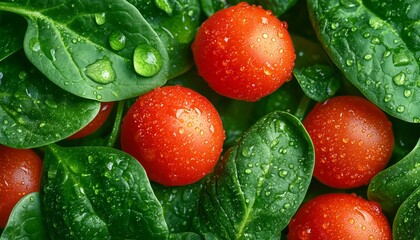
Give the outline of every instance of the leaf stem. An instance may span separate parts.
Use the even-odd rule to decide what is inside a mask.
[[[123,116],[123,113],[125,102],[124,100],[118,102],[116,115],[113,127],[111,132],[108,138],[108,140],[106,144],[106,146],[110,147],[114,147],[117,140],[120,132],[120,128]]]
[[[295,112],[294,116],[298,118],[301,122],[303,120],[312,101],[313,100],[304,94],[299,103],[297,110]]]

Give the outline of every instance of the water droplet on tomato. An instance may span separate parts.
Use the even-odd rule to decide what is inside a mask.
[[[94,13],[94,18],[97,25],[102,25],[106,23],[106,14],[104,13],[96,13],[95,15]]]
[[[101,84],[107,84],[112,82],[116,80],[116,74],[112,66],[112,62],[106,57],[100,59],[86,67],[85,72],[88,77],[94,81]]]
[[[126,45],[126,37],[123,33],[119,31],[114,31],[109,37],[109,43],[111,48],[116,51],[122,50]]]
[[[163,65],[163,61],[162,57],[157,49],[147,44],[139,44],[141,45],[137,46],[134,52],[133,59],[135,72],[145,77],[150,77],[156,75],[161,69]]]

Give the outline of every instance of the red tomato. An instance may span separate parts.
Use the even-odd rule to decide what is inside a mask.
[[[382,212],[378,203],[364,199],[353,194],[336,193],[321,195],[310,200],[301,206],[298,210],[296,214],[289,223],[289,227],[288,240],[294,240],[303,239],[307,240],[312,239],[317,240],[321,239],[326,240],[330,239],[333,240],[347,240],[356,239],[383,240],[392,239],[390,223]]]
[[[303,122],[313,142],[315,149],[315,163],[314,176],[321,182],[332,187],[339,188],[352,188],[367,185],[372,178],[387,165],[391,156],[394,144],[394,138],[391,123],[380,109],[370,102],[362,97],[350,96],[337,96],[315,106],[313,110],[307,115]]]
[[[286,81],[291,79],[296,56],[291,38],[288,32],[286,23],[279,20],[271,12],[259,7],[244,2],[217,12],[208,18],[199,28],[192,46],[194,57],[199,73],[215,91],[222,95],[233,98],[250,101],[255,101],[275,91]]]
[[[15,204],[24,196],[30,193],[39,191],[40,187],[40,180],[42,169],[42,160],[32,149],[16,149],[0,145],[0,228],[4,228],[8,220],[10,214]]]
[[[85,137],[91,134],[97,130],[104,124],[108,117],[114,105],[114,102],[103,102],[102,101],[100,110],[96,116],[90,123],[80,130],[74,134],[67,138],[70,139],[77,139]]]
[[[190,89],[179,86],[164,86],[139,97],[129,110],[123,120],[121,131],[121,146],[123,150],[138,159],[146,171],[150,179],[163,185],[172,186],[189,184],[197,181],[212,171],[221,153],[225,136],[221,119],[213,105],[204,97]]]

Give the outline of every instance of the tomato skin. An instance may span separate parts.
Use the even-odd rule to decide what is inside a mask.
[[[4,228],[11,212],[16,203],[24,196],[30,193],[39,191],[40,187],[40,181],[42,170],[42,160],[32,149],[16,149],[0,145],[0,228]]]
[[[85,137],[91,134],[97,130],[104,124],[111,112],[114,105],[114,102],[101,102],[101,106],[99,111],[95,118],[87,125],[83,128],[74,134],[68,137],[68,139],[77,139]]]
[[[220,94],[231,98],[250,101],[256,101],[278,89],[284,82],[291,79],[296,56],[291,38],[287,30],[287,24],[279,20],[268,10],[243,2],[237,5],[218,11],[207,19],[199,28],[192,46],[194,58],[199,74],[206,80],[210,87]]]
[[[315,150],[315,162],[314,177],[326,185],[337,188],[354,188],[368,184],[373,177],[387,165],[391,156],[394,144],[394,137],[391,123],[380,109],[364,98],[355,96],[337,96],[315,106],[303,121],[303,123],[309,134],[314,144]]]
[[[163,185],[170,186],[177,186],[189,184],[199,180],[212,171],[222,151],[225,135],[221,119],[213,105],[205,98],[193,90],[179,86],[165,86],[154,90],[144,95],[140,96],[125,115],[121,129],[121,144],[122,150],[134,156],[141,163],[150,179]]]
[[[321,239],[330,240],[344,239],[348,240],[355,239],[378,239],[383,240],[392,239],[391,228],[386,216],[382,212],[379,204],[375,202],[367,200],[354,194],[336,193],[331,193],[318,196],[303,204],[289,223],[289,227],[288,240],[308,239],[312,239],[316,240]]]

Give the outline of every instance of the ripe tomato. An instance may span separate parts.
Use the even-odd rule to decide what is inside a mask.
[[[220,94],[232,98],[250,101],[255,101],[275,91],[286,81],[291,80],[294,63],[296,57],[292,41],[287,29],[287,23],[281,21],[268,10],[244,2],[217,12],[208,18],[201,26],[192,45],[193,54],[199,73],[214,90]]]
[[[101,106],[100,110],[96,116],[90,123],[80,130],[74,134],[68,137],[68,139],[77,139],[85,137],[91,134],[97,130],[104,124],[108,117],[114,105],[114,102],[101,102]]]
[[[205,98],[193,90],[179,86],[165,86],[154,90],[144,95],[140,96],[125,115],[121,129],[121,146],[123,150],[138,159],[146,171],[151,180],[167,186],[186,185],[197,181],[212,171],[221,153],[225,136],[221,119],[213,105]]]
[[[378,239],[383,240],[392,239],[390,223],[382,212],[378,203],[364,199],[353,194],[336,193],[321,195],[310,200],[301,206],[289,224],[288,240],[292,240],[305,239],[305,240],[314,239]]]
[[[23,196],[33,192],[39,191],[40,185],[40,180],[42,169],[42,160],[32,149],[16,149],[0,145],[0,228],[4,228],[8,220],[10,214],[14,206]]]
[[[303,122],[313,142],[315,150],[315,163],[314,176],[321,182],[332,187],[339,188],[353,188],[368,184],[372,177],[384,168],[387,164],[391,156],[394,144],[394,138],[391,123],[380,109],[370,102],[362,97],[350,96],[337,96],[315,106],[307,116]]]

